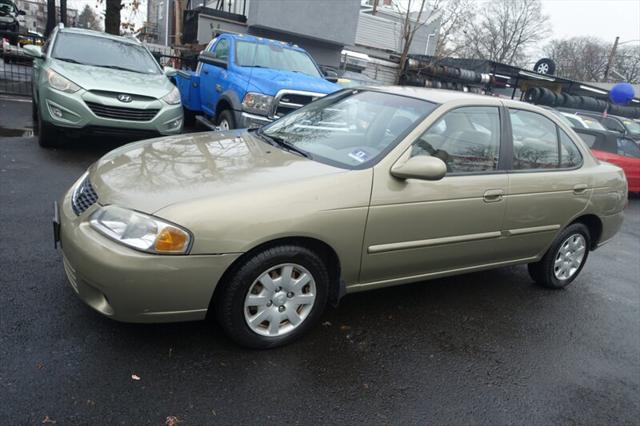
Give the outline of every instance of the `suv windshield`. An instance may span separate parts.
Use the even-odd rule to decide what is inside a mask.
[[[93,66],[117,69],[147,74],[158,74],[160,70],[158,65],[154,58],[143,46],[127,42],[104,37],[60,32],[56,37],[52,57],[59,60]]]
[[[348,90],[336,93],[311,103],[264,127],[258,134],[262,133],[270,139],[282,142],[310,155],[314,159],[345,168],[366,168],[375,163],[437,106],[433,103],[419,99],[373,91]]]
[[[266,44],[260,44],[252,42],[242,41],[237,41],[237,53],[236,62],[239,66],[258,67],[268,68],[302,73],[314,77],[322,77],[313,61],[306,53],[272,43]]]

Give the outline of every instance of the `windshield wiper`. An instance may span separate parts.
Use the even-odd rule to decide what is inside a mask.
[[[306,158],[311,159],[311,156],[308,152],[304,151],[280,137],[265,134],[262,129],[258,129],[255,133],[272,145],[280,147],[284,149],[298,154]]]
[[[122,67],[115,65],[105,65],[91,64],[87,64],[94,66],[104,68],[114,69],[119,70],[132,72],[146,74],[144,72],[124,67]]]
[[[53,59],[76,64],[80,64],[87,65],[83,63],[71,58],[63,58],[57,57]]]

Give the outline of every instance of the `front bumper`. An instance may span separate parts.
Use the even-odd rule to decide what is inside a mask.
[[[83,90],[71,94],[62,92],[42,85],[39,90],[39,109],[43,120],[59,128],[77,130],[91,131],[97,129],[107,130],[112,129],[116,132],[128,131],[159,135],[169,135],[181,133],[183,126],[183,113],[181,105],[169,105],[160,100],[146,101],[147,102],[137,101],[125,106],[137,108],[153,108],[159,110],[153,119],[148,121],[138,121],[108,118],[97,116],[87,105],[84,100],[116,107],[125,105],[116,101],[111,101],[87,91]]]
[[[273,121],[269,118],[265,116],[256,115],[241,111],[235,111],[235,116],[236,128],[248,128],[246,129],[258,128]]]
[[[199,320],[205,317],[215,288],[222,275],[240,254],[168,256],[146,254],[130,249],[103,236],[90,227],[88,218],[98,207],[96,203],[80,216],[76,216],[71,207],[71,190],[59,202],[60,239],[63,255],[64,268],[72,288],[84,302],[102,314],[119,321],[148,323]]]

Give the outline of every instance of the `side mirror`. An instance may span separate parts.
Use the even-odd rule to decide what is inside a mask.
[[[175,68],[166,66],[163,69],[165,76],[169,77],[173,77],[177,75],[177,71]]]
[[[214,54],[208,51],[202,51],[198,57],[198,61],[207,64],[219,67],[226,69],[227,67],[227,61],[222,59],[216,58]]]
[[[446,164],[440,159],[436,157],[423,155],[420,155],[409,158],[405,163],[395,163],[390,172],[395,177],[401,179],[416,179],[434,181],[442,179],[445,175],[447,171]]]
[[[18,13],[18,15],[23,16],[27,15],[25,14],[27,13],[23,10],[19,10]]]
[[[36,58],[43,58],[44,56],[41,47],[36,45],[30,44],[23,47],[25,54],[31,57]]]

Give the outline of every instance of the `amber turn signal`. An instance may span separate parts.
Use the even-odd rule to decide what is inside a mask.
[[[181,253],[185,251],[189,241],[189,236],[182,230],[172,227],[165,227],[158,235],[155,242],[155,250],[160,253],[164,252],[175,253]]]

